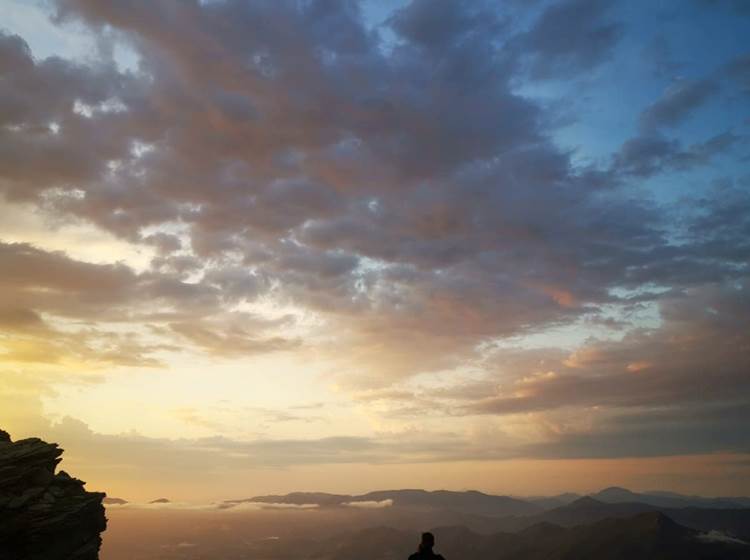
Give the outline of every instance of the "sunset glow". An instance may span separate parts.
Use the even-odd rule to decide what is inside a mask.
[[[592,491],[611,485],[719,496],[750,493],[750,41],[750,13],[742,2],[698,0],[680,2],[371,0],[355,1],[131,0],[0,0],[0,402],[0,427],[16,438],[37,436],[65,447],[64,467],[110,495],[145,501],[162,496],[192,503],[298,490],[355,493],[382,488],[473,489],[513,495]]]

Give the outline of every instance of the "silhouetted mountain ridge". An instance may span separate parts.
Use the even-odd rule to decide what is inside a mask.
[[[326,493],[322,492],[298,492],[282,495],[267,495],[238,500],[230,500],[223,504],[228,507],[245,502],[264,504],[311,505],[322,507],[339,507],[366,502],[388,503],[394,507],[451,511],[490,518],[531,517],[525,520],[517,519],[507,520],[500,525],[503,529],[516,530],[527,526],[531,523],[548,521],[566,526],[597,521],[612,516],[620,517],[657,510],[705,529],[707,519],[715,516],[736,526],[732,519],[745,519],[748,508],[741,507],[749,498],[711,498],[695,496],[685,496],[670,492],[654,493],[637,493],[621,487],[609,487],[588,496],[581,496],[571,493],[548,497],[533,497],[528,499],[483,493],[478,491],[429,491],[418,489],[385,490],[356,495]],[[706,510],[705,514],[685,511],[677,513],[673,510],[687,510],[691,508]]]
[[[750,540],[750,509],[674,508],[661,508],[648,504],[634,502],[616,503],[605,503],[589,496],[585,496],[567,505],[530,516],[505,518],[498,521],[499,529],[507,531],[519,531],[540,523],[548,523],[566,527],[571,527],[598,522],[607,519],[621,519],[643,514],[659,514],[691,529],[703,531],[720,531],[744,540]]]
[[[608,519],[592,524],[568,528],[546,523],[536,524],[518,533],[497,533],[485,535],[470,530],[465,527],[439,527],[432,529],[437,541],[436,550],[447,558],[491,558],[495,560],[627,560],[635,559],[686,560],[734,560],[747,559],[750,552],[750,546],[739,543],[717,542],[703,539],[699,532],[679,525],[661,512],[648,512],[624,519]],[[272,549],[266,549],[275,558],[283,559],[296,557],[313,558],[320,560],[345,560],[353,558],[372,560],[404,558],[415,546],[415,535],[410,532],[388,527],[376,527],[341,534],[316,543],[307,542],[304,554],[300,555],[299,542],[276,542]]]
[[[558,507],[564,506],[581,497],[580,494],[568,492],[552,496],[539,496],[521,497],[519,498],[538,505],[544,509],[552,509]]]
[[[481,515],[499,516],[510,515],[528,515],[542,511],[540,506],[516,498],[486,494],[478,491],[459,492],[442,490],[432,491],[417,489],[375,491],[359,495],[346,495],[311,492],[296,492],[284,495],[274,495],[258,496],[244,500],[236,500],[225,502],[230,503],[252,502],[258,503],[301,505],[314,504],[320,506],[341,506],[354,503],[391,501],[394,506],[420,508],[437,508]]]
[[[634,492],[625,488],[617,487],[608,487],[590,496],[602,502],[612,503],[635,502],[661,507],[677,508],[692,507],[700,507],[718,509],[738,509],[750,507],[750,498],[744,497],[707,497],[682,495],[673,492],[657,491],[652,491],[641,493]]]

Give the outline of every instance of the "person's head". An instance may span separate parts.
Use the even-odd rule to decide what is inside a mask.
[[[419,548],[420,551],[431,551],[434,545],[435,540],[433,534],[429,532],[426,532],[422,534],[420,543]]]

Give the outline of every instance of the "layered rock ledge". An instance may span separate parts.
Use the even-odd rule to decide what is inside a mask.
[[[63,471],[55,472],[63,451],[57,444],[47,443],[35,437],[13,442],[7,433],[0,429],[0,560],[97,560],[101,541],[100,533],[106,529],[106,519],[103,503],[104,493],[85,491],[83,481],[72,477]]]

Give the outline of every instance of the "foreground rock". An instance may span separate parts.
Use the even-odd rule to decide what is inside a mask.
[[[12,442],[8,434],[0,429],[0,560],[97,560],[101,541],[100,533],[106,529],[106,520],[102,501],[106,494],[86,491],[83,482],[70,476],[63,471],[54,473],[63,451],[55,444],[50,444],[36,438],[26,439]]]

